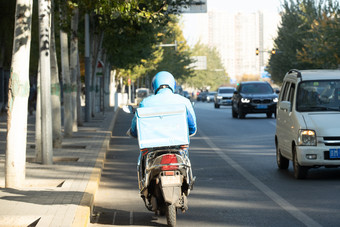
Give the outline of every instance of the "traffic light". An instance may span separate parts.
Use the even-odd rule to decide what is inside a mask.
[[[260,49],[256,48],[256,53],[257,57],[259,54],[259,50]]]
[[[271,52],[274,56],[276,53],[276,49],[273,48]]]

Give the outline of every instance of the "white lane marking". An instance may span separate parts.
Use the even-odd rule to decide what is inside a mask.
[[[117,212],[116,210],[113,215],[112,225],[116,224],[115,223]]]
[[[269,123],[270,123],[276,127],[276,121],[269,121]]]
[[[297,219],[307,226],[312,227],[321,227],[321,225],[284,199],[255,177],[233,160],[219,148],[201,131],[199,133],[211,149],[230,165],[232,167],[257,188],[290,214]]]
[[[130,211],[130,223],[128,224],[133,225],[133,213],[134,212]]]

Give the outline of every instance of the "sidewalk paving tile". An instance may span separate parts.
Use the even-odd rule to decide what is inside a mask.
[[[63,138],[63,148],[53,150],[54,165],[44,165],[32,162],[35,156],[35,116],[28,116],[28,128],[26,157],[27,155],[25,186],[21,189],[11,189],[5,188],[4,172],[5,166],[5,152],[6,144],[7,118],[2,115],[0,117],[0,227],[5,226],[52,226],[86,226],[90,217],[95,194],[98,187],[100,176],[115,120],[116,113],[111,109],[103,114],[101,113],[79,128],[78,132],[75,132],[71,138]]]

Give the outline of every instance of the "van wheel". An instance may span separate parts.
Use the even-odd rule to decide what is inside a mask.
[[[302,166],[298,163],[297,155],[296,153],[296,149],[294,146],[293,151],[293,161],[294,173],[294,177],[297,179],[305,179],[307,176],[308,171],[308,167]]]
[[[278,147],[278,143],[276,143],[276,155],[277,165],[279,169],[288,169],[289,165],[289,160],[287,158],[283,157]]]

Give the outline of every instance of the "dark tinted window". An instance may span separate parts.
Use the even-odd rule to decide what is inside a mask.
[[[147,97],[148,94],[147,91],[143,90],[141,90],[137,92],[137,96],[142,98]]]
[[[233,93],[234,91],[235,90],[230,88],[229,90],[229,88],[227,89],[228,88],[224,89],[219,89],[219,93]]]
[[[296,105],[297,105],[296,109],[299,111],[340,111],[340,80],[334,80],[330,81],[323,80],[325,81],[310,81],[300,82],[297,93],[297,101]]]
[[[295,105],[294,104],[294,99],[295,89],[295,85],[296,84],[292,83],[290,88],[289,90],[288,97],[288,101],[292,102],[291,103],[291,106]]]
[[[273,93],[273,89],[272,88],[269,84],[265,83],[250,83],[248,84],[243,84],[241,88],[241,93],[250,94],[271,94]]]
[[[280,97],[280,101],[286,101],[287,99],[287,95],[286,95],[290,84],[291,83],[287,82],[283,85],[283,87]]]

